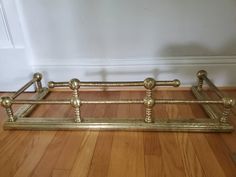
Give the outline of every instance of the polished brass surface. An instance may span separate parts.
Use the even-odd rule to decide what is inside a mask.
[[[80,81],[78,79],[74,78],[75,79],[71,79],[69,82],[69,86],[73,91],[73,96],[70,101],[70,104],[74,107],[75,111],[75,122],[81,122],[80,110],[81,102],[79,98],[79,93],[78,89],[80,88]]]
[[[79,84],[82,87],[123,87],[140,86],[144,86],[144,82],[140,81],[128,82],[84,82],[80,81]],[[155,86],[169,86],[178,87],[180,85],[180,81],[176,79],[172,81],[156,81]],[[48,88],[65,87],[69,88],[69,82],[56,82],[52,81],[48,82]]]
[[[218,121],[210,119],[193,119],[171,120],[166,120],[162,119],[156,120],[151,123],[147,123],[142,120],[137,120],[133,119],[131,120],[127,120],[111,118],[106,119],[86,118],[83,122],[79,123],[75,123],[73,118],[38,118],[34,117],[33,119],[26,118],[22,118],[17,121],[13,123],[11,122],[6,122],[3,127],[6,129],[12,130],[16,129],[21,130],[84,130],[88,129],[95,130],[124,130],[147,131],[169,131],[202,132],[230,132],[233,130],[233,126],[228,123],[219,123]]]
[[[17,91],[16,91],[12,97],[10,98],[15,99],[16,98],[28,88],[34,84],[35,80],[36,79],[33,79],[31,80],[27,83],[21,88]]]
[[[204,78],[203,76],[207,76],[207,72],[205,70],[201,70],[197,72],[198,82],[198,88],[197,86],[198,90],[199,91],[203,90],[202,89]]]
[[[36,73],[33,75],[33,79],[35,80],[35,87],[37,92],[41,92],[42,90],[42,82],[41,84],[42,74],[40,73]]]
[[[5,109],[8,116],[8,121],[13,122],[15,121],[15,119],[12,108],[12,98],[10,97],[2,97],[1,100],[1,104]]]
[[[222,104],[225,103],[221,100],[190,100],[164,99],[154,99],[152,100],[156,103],[154,104]],[[80,103],[83,104],[145,104],[146,106],[146,103],[145,103],[149,97],[145,97],[144,100],[134,100],[136,99],[128,100],[87,100],[80,100]],[[17,104],[74,104],[76,103],[71,103],[71,100],[13,100],[12,103]]]
[[[224,105],[224,109],[221,118],[220,116],[220,121],[223,122],[228,122],[229,117],[231,112],[232,107],[235,105],[235,100],[226,97],[222,99]]]
[[[87,129],[110,130],[131,130],[154,131],[185,131],[208,132],[229,132],[233,131],[233,127],[230,122],[230,115],[232,107],[236,104],[234,100],[223,95],[220,91],[210,80],[207,76],[207,71],[202,70],[197,73],[198,81],[197,86],[192,86],[192,91],[197,99],[195,100],[167,99],[155,99],[152,93],[156,86],[169,86],[176,87],[180,86],[180,81],[176,79],[171,81],[157,81],[153,78],[147,78],[143,81],[125,82],[83,82],[77,79],[72,79],[68,82],[56,82],[52,81],[48,82],[48,88],[43,88],[41,82],[42,74],[38,73],[34,74],[32,79],[20,89],[11,97],[1,97],[0,100],[1,105],[5,108],[9,119],[4,124],[4,129],[16,129],[39,130],[70,130]],[[126,120],[122,119],[115,119],[108,118],[104,119],[86,118],[81,118],[81,106],[85,104],[143,104],[145,108],[145,116],[143,120],[139,119]],[[146,96],[142,99],[105,100],[84,100],[80,98],[79,91],[80,87],[124,87],[138,86],[143,87],[146,91]],[[201,105],[209,117],[200,119],[171,119],[166,120],[158,117],[158,119],[153,117],[153,107],[159,104],[197,104]],[[67,104],[72,106],[75,111],[75,118],[37,118],[25,117],[29,115],[37,105],[41,105],[44,104]],[[72,90],[72,97],[64,100],[54,99],[56,100],[45,100],[44,97],[46,97],[49,92],[49,87],[52,92],[54,87],[66,87]],[[33,84],[35,84],[36,89],[36,93],[31,99],[16,99],[17,97]],[[219,99],[211,99],[204,90],[203,87],[204,81],[219,97]],[[24,104],[14,114],[11,106],[15,104]],[[214,108],[210,105],[219,105],[223,106],[223,111]]]

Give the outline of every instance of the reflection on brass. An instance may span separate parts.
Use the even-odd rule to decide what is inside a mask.
[[[201,69],[197,74],[198,81],[197,86],[192,86],[192,91],[197,99],[192,100],[170,99],[155,99],[153,95],[153,88],[160,86],[165,86],[180,87],[180,81],[176,79],[171,81],[157,81],[153,78],[147,78],[143,81],[123,82],[83,82],[77,79],[72,79],[68,82],[56,82],[52,81],[48,82],[48,88],[42,86],[41,82],[42,74],[38,73],[34,73],[32,80],[30,81],[17,91],[10,97],[1,97],[0,100],[1,106],[5,108],[7,113],[8,119],[4,124],[4,129],[51,130],[74,130],[83,129],[110,130],[132,130],[155,131],[185,131],[208,132],[229,132],[233,131],[233,127],[230,121],[230,115],[232,107],[235,105],[235,100],[224,96],[220,91],[210,80],[207,76],[207,72]],[[145,107],[145,114],[143,119],[128,119],[108,118],[100,119],[81,117],[81,106],[85,104],[143,104]],[[79,91],[80,87],[125,87],[139,86],[146,89],[146,96],[142,99],[105,100],[85,100],[80,98]],[[162,104],[200,104],[208,116],[207,118],[191,119],[172,119],[154,118],[153,113],[153,107]],[[75,111],[75,115],[74,118],[63,118],[27,117],[33,110],[36,106],[44,104],[64,104],[71,105]],[[48,93],[57,87],[64,87],[72,89],[72,95],[70,98],[63,100],[56,99],[50,100],[44,99]],[[35,85],[36,93],[31,99],[18,99],[16,98],[32,85]],[[219,99],[214,100],[209,97],[202,87],[205,82],[219,97]],[[17,111],[13,112],[12,107],[15,104],[23,104]],[[213,108],[212,105],[216,105],[223,106],[223,111]]]
[[[153,122],[153,118],[152,114],[153,110],[153,107],[155,103],[155,101],[152,97],[152,89],[154,89],[156,85],[154,84],[156,83],[155,79],[151,78],[146,78],[144,81],[144,86],[146,89],[146,97],[144,99],[144,105],[146,106],[145,111],[146,111],[145,120],[146,123],[150,123]]]
[[[224,109],[221,118],[220,116],[220,121],[223,122],[228,122],[228,119],[232,108],[235,104],[235,100],[226,97],[222,99],[224,105]]]
[[[37,92],[41,92],[42,90],[42,82],[41,84],[42,74],[40,73],[36,73],[33,75],[33,79],[35,80],[35,87]]]
[[[203,86],[204,78],[204,76],[207,76],[207,72],[203,70],[201,70],[197,72],[198,82],[198,87],[197,85],[198,91],[201,91]]]
[[[6,112],[7,114],[9,119],[7,119],[11,122],[15,121],[14,114],[13,116],[13,111],[11,105],[12,107],[12,98],[10,97],[2,97],[1,100],[1,104],[4,108],[5,106]]]
[[[81,122],[80,112],[80,108],[81,102],[79,98],[79,94],[78,90],[80,87],[80,81],[77,79],[75,78],[71,80],[70,79],[69,86],[73,91],[73,96],[70,101],[70,104],[74,107],[75,111],[76,119],[75,117],[75,122]]]

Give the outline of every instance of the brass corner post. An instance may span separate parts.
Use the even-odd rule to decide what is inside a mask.
[[[201,70],[197,72],[198,82],[198,83],[197,87],[198,91],[202,91],[204,79],[204,76],[207,76],[207,72],[205,70]]]
[[[42,78],[42,74],[40,73],[35,73],[33,76],[34,81],[35,79],[35,84],[36,90],[37,92],[41,92],[43,90],[42,87],[42,83],[41,82]]]
[[[224,109],[222,113],[222,116],[220,118],[220,122],[228,122],[229,117],[231,112],[232,107],[235,105],[235,100],[230,98],[225,97],[225,98],[222,99],[224,105]]]
[[[151,78],[146,78],[144,81],[144,86],[146,89],[146,95],[144,99],[144,105],[146,106],[145,110],[146,108],[145,122],[148,123],[154,122],[152,114],[152,109],[155,104],[155,101],[152,96],[152,91],[154,87],[155,89],[156,83],[155,79]]]
[[[2,97],[1,100],[1,104],[6,110],[6,114],[7,112],[9,122],[14,122],[15,120],[15,119],[12,108],[12,98],[10,97]]]
[[[76,114],[75,122],[81,122],[80,108],[81,104],[81,100],[79,98],[79,93],[78,89],[80,88],[80,81],[77,79],[71,79],[69,82],[69,86],[71,90],[72,88],[73,92],[73,96],[70,101],[70,103],[75,109],[75,116]]]

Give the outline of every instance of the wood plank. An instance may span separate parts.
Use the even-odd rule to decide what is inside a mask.
[[[232,158],[233,154],[230,151],[230,150],[224,142],[223,138],[220,135],[216,134],[205,134],[205,136],[211,148],[217,159],[219,163],[223,169],[226,176],[229,177],[234,177],[236,173],[236,166]]]
[[[25,142],[24,140],[28,141],[28,138],[26,138],[29,134],[30,133],[25,131],[19,132],[12,131],[5,139],[3,139],[0,145],[0,176],[14,176],[14,175],[16,171],[23,162],[25,157],[23,156],[22,155],[22,154],[26,155],[27,153],[28,152],[24,153],[24,146],[23,146]]]
[[[100,177],[105,177],[108,175],[108,171],[111,155],[111,149],[113,140],[113,136],[114,132],[109,131],[107,132],[100,132],[98,136],[96,145],[92,159],[91,165],[89,171],[88,177],[95,177],[93,176]]]
[[[72,169],[71,170],[70,177],[87,177],[90,167],[94,151],[98,134],[98,131],[94,131],[92,132],[88,131],[86,133],[82,143],[81,144],[80,148],[75,161]]]
[[[111,157],[110,164],[108,172],[108,176],[110,177],[131,176],[141,177],[145,176],[144,159],[143,135],[143,133],[141,132],[115,132],[113,139],[113,142],[111,152]],[[117,115],[120,116],[129,115],[134,110],[130,110],[129,107],[125,107],[124,105],[119,105]],[[127,93],[121,93],[120,98],[121,99],[126,98],[130,98],[130,92],[125,92]],[[138,112],[141,110],[135,110]]]
[[[52,175],[51,177],[69,177],[70,171],[71,170],[61,170],[55,169],[57,170],[53,170]]]
[[[61,151],[57,161],[54,167],[54,169],[69,170],[72,168],[79,150],[81,144],[84,138],[86,132],[84,131],[77,131],[75,132],[69,132],[69,134],[65,143],[63,147],[63,150]]]
[[[113,139],[111,154],[110,167],[109,165],[108,175],[109,177],[132,176],[140,177],[145,176],[144,161],[143,137],[143,132],[115,132]]]
[[[26,153],[27,155],[22,163],[16,172],[14,176],[15,177],[22,177],[29,176],[33,170],[40,160],[46,149],[48,145],[51,141],[55,134],[55,132],[32,132],[32,133],[28,135],[32,137],[29,137],[30,141],[29,139],[28,144],[30,145],[25,147],[27,152]]]
[[[144,132],[144,145],[145,163],[145,176],[148,177],[165,176],[164,169],[164,161],[160,143],[159,135],[158,134],[160,133],[152,132]]]
[[[55,136],[51,142],[46,149],[44,154],[32,173],[31,174],[32,177],[49,177],[53,176],[52,173],[52,172],[57,161],[62,151],[66,141],[69,136],[69,132],[62,131],[58,131]],[[54,176],[56,176],[55,173]]]

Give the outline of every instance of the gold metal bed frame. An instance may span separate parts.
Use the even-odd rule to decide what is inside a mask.
[[[77,79],[73,79],[68,82],[48,82],[48,87],[42,87],[41,80],[43,76],[39,73],[35,73],[32,80],[27,83],[10,97],[1,97],[0,102],[5,109],[9,119],[4,124],[4,129],[43,130],[74,130],[85,129],[108,130],[131,130],[154,131],[176,131],[211,132],[229,132],[233,131],[233,127],[229,119],[230,112],[235,103],[235,100],[224,96],[219,90],[209,79],[206,71],[202,70],[197,73],[198,81],[197,86],[192,86],[192,91],[197,99],[193,100],[171,99],[155,99],[153,96],[153,91],[156,86],[170,86],[177,87],[181,84],[179,80],[167,81],[157,81],[152,78],[147,78],[143,81],[131,82],[82,82]],[[143,104],[145,107],[145,116],[143,120],[137,119],[132,120],[126,119],[114,119],[106,118],[102,119],[88,118],[81,118],[80,113],[80,107],[85,104]],[[146,96],[142,99],[109,100],[84,100],[80,99],[79,92],[79,87],[124,87],[139,86],[146,88]],[[152,112],[154,106],[159,104],[200,104],[207,114],[208,118],[186,119],[154,119]],[[75,118],[59,118],[27,117],[37,105],[41,105],[43,104],[67,104],[72,106],[75,111]],[[67,100],[48,100],[44,99],[48,93],[57,87],[71,88],[73,94],[71,98]],[[30,100],[22,99],[15,99],[32,85],[35,85],[36,93]],[[210,99],[203,88],[203,81],[218,95],[219,99],[214,100]],[[16,104],[23,104],[17,111],[13,112],[12,105]],[[212,105],[223,105],[223,110],[217,109],[213,109]]]

